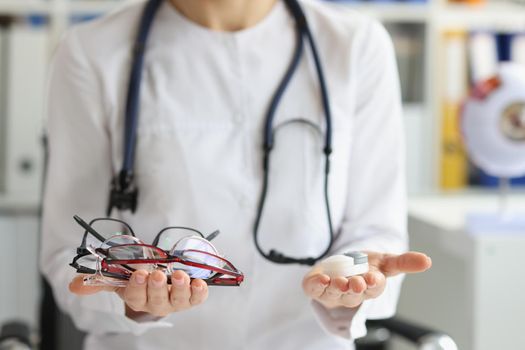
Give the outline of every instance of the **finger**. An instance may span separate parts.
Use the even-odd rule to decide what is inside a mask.
[[[342,294],[340,300],[340,304],[346,307],[350,307],[351,308],[356,307],[364,301],[365,297],[364,292],[367,288],[367,284],[363,276],[353,276],[348,279],[348,291]]]
[[[379,296],[384,290],[386,283],[386,278],[381,272],[377,271],[371,271],[366,273],[363,277],[367,285],[366,289],[364,292],[367,298],[375,298]]]
[[[336,278],[331,278],[329,286],[326,288],[325,292],[321,295],[321,299],[328,301],[334,301],[340,298],[342,294],[348,291],[349,287],[348,283],[348,279],[344,277],[334,277]]]
[[[317,274],[313,275],[310,275],[304,278],[303,283],[303,289],[306,295],[312,298],[319,298],[323,294],[330,283],[330,277],[324,274]]]
[[[148,277],[149,273],[144,270],[138,270],[133,273],[127,286],[123,291],[121,296],[125,302],[132,310],[137,311],[146,311],[147,295],[147,289]]]
[[[376,288],[376,287],[381,284],[385,281],[385,277],[380,271],[374,270],[372,270],[362,275],[365,281],[367,290],[370,289]]]
[[[191,282],[191,291],[190,304],[193,306],[201,304],[207,299],[208,293],[208,287],[206,283],[202,280],[200,279],[196,279]]]
[[[171,277],[172,285],[170,296],[170,302],[172,306],[176,311],[185,309],[189,307],[190,305],[191,290],[190,287],[190,279],[188,275],[182,271],[178,270],[173,272]]]
[[[118,287],[104,286],[94,286],[84,285],[84,279],[87,275],[78,275],[70,282],[69,287],[69,291],[77,295],[82,296],[94,294],[103,291],[115,291]]]
[[[167,278],[164,272],[160,271],[153,271],[150,275],[147,286],[147,307],[150,312],[155,315],[160,316],[164,316],[168,314],[171,309],[171,305],[169,301],[169,295],[167,282]]]
[[[431,259],[426,255],[422,253],[416,252],[409,252],[399,255],[385,255],[382,260],[380,267],[381,272],[388,277],[394,276],[401,273],[412,273],[423,272],[431,267],[432,263]]]
[[[367,287],[367,284],[363,276],[353,276],[349,278],[348,279],[348,289],[350,292],[358,295],[364,293]]]

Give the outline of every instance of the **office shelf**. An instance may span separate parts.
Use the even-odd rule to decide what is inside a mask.
[[[511,3],[493,3],[481,5],[473,6],[454,4],[443,6],[437,19],[439,27],[479,28],[481,29],[485,28],[503,30],[507,29],[515,31],[516,30],[525,30],[525,6]]]
[[[451,4],[444,0],[429,0],[425,3],[409,2],[390,3],[380,2],[332,1],[333,6],[338,6],[343,11],[357,11],[391,24],[404,24],[410,30],[421,31],[421,37],[424,44],[422,55],[424,62],[423,83],[421,88],[423,97],[419,104],[407,105],[405,109],[408,137],[407,141],[418,144],[417,151],[410,155],[408,160],[413,166],[413,178],[410,183],[418,183],[417,191],[438,188],[441,107],[439,95],[444,71],[443,63],[440,59],[443,48],[442,35],[448,29],[481,30],[507,30],[517,32],[525,32],[525,5],[495,0],[483,5],[471,5]],[[22,16],[34,14],[41,14],[49,16],[50,54],[64,32],[71,24],[72,16],[94,15],[108,13],[125,6],[146,0],[0,0],[0,15],[9,15]],[[14,200],[0,201],[0,205],[15,205]]]
[[[129,5],[135,3],[142,2],[145,0],[95,0],[91,1],[81,0],[73,0],[68,3],[69,11],[75,14],[83,13],[87,14],[100,13],[105,13],[110,12]]]
[[[408,23],[424,23],[428,21],[430,14],[431,7],[427,4],[385,3],[373,3],[337,2],[336,5],[337,6],[366,14],[382,21]]]
[[[50,14],[52,11],[51,3],[46,1],[38,0],[0,0],[0,15],[17,15],[36,14],[34,13],[43,14]]]

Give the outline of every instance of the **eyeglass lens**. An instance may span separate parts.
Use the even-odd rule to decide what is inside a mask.
[[[121,221],[103,218],[91,221],[90,226],[96,231],[103,237],[107,240],[115,236],[134,236],[133,232],[129,226]],[[95,237],[91,234],[87,232],[84,233],[86,242],[86,246],[93,246],[97,248],[101,247],[106,248],[109,246],[102,246],[102,242]],[[121,244],[126,244],[124,243],[118,243]]]

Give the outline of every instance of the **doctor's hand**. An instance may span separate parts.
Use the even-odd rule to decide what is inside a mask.
[[[324,274],[320,266],[316,265],[312,269],[303,280],[303,289],[306,295],[328,308],[344,307],[353,308],[358,307],[364,300],[376,298],[382,294],[385,288],[387,278],[403,273],[412,273],[423,272],[431,267],[431,259],[424,254],[415,252],[410,252],[399,255],[385,254],[373,252],[364,252],[368,254],[369,270],[366,274],[349,277],[337,277],[331,279],[328,275]]]
[[[87,286],[83,284],[84,275],[79,275],[73,279],[69,286],[71,292],[80,296],[93,294],[104,291],[116,292],[126,304],[126,315],[130,318],[134,319],[145,316],[162,317],[166,316],[171,313],[181,311],[203,303],[207,299],[208,293],[208,286],[202,279],[194,279],[191,283],[189,277],[184,271],[174,271],[171,277],[172,284],[168,286],[166,275],[160,271],[154,271],[151,274],[144,270],[136,270],[131,277],[129,283],[126,287],[96,286]]]

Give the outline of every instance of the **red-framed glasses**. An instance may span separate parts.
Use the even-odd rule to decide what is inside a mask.
[[[169,227],[161,230],[154,240],[154,245],[145,244],[136,238],[131,228],[122,221],[114,219],[95,219],[89,225],[76,215],[75,220],[86,229],[81,245],[77,250],[77,255],[70,265],[78,270],[77,272],[91,275],[85,279],[85,284],[106,284],[118,286],[125,286],[133,271],[140,269],[144,269],[150,272],[157,270],[165,272],[168,278],[168,283],[171,283],[170,274],[176,270],[181,270],[187,273],[190,277],[203,279],[208,285],[233,286],[238,286],[244,281],[244,276],[231,262],[220,256],[210,240],[217,236],[219,231],[214,232],[205,238],[203,234],[196,230],[184,227]],[[121,227],[99,232],[100,226],[116,225]],[[99,229],[94,228],[96,223]]]

